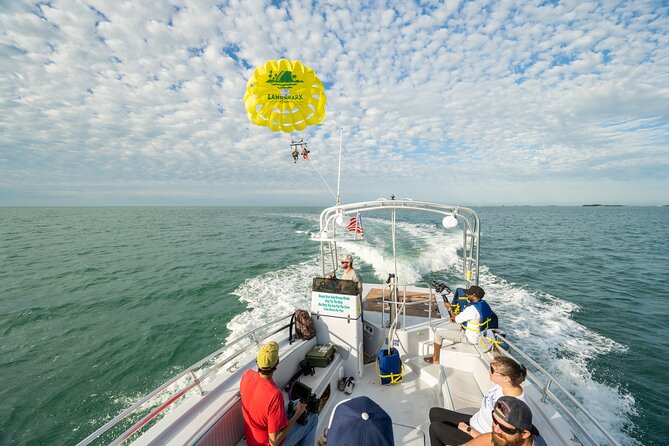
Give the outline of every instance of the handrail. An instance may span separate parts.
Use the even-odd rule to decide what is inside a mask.
[[[161,405],[114,440],[111,444],[116,445],[121,443],[152,419],[180,398],[233,359],[250,349],[254,344],[248,345],[224,359],[219,361],[199,377],[195,377],[194,372],[213,358],[221,354],[250,336],[257,346],[259,340],[254,336],[257,332],[291,317],[292,313],[273,320],[263,325],[243,334],[231,342],[196,363],[145,396],[77,444],[77,446],[86,446],[106,432],[127,418],[143,405],[154,398],[167,388],[189,375],[194,377],[194,382],[188,385],[171,396],[169,400]],[[284,325],[268,333],[259,341],[261,341],[289,327],[289,325]]]
[[[384,210],[389,210],[394,212],[398,210],[433,213],[443,216],[450,216],[456,218],[463,226],[463,273],[467,286],[479,284],[479,249],[480,221],[476,212],[472,209],[464,207],[406,199],[394,199],[389,200],[381,199],[344,205],[338,205],[324,209],[321,213],[319,219],[319,235],[311,239],[321,242],[321,261],[324,275],[325,267],[322,243],[327,242],[334,246],[334,250],[336,253],[337,231],[336,220],[341,217],[363,213]]]
[[[538,378],[533,379],[538,387],[543,388],[542,401],[545,401],[546,397],[550,397],[551,401],[558,405],[570,419],[574,423],[575,423],[582,432],[593,444],[597,444],[596,440],[592,438],[587,429],[579,422],[577,418],[549,388],[552,384],[559,388],[571,403],[575,405],[608,441],[615,446],[622,446],[619,442],[608,433],[607,429],[603,426],[589,413],[587,409],[580,404],[557,380],[557,379],[537,363],[533,360],[518,347],[502,335],[496,332],[496,336],[510,346],[521,357],[544,375],[547,379],[546,383],[542,385]],[[498,349],[505,355],[515,359],[512,355],[503,349]]]
[[[406,327],[406,307],[408,306],[415,305],[427,302],[429,303],[428,312],[428,320],[426,324],[430,328],[432,325],[431,318],[432,312],[432,303],[433,299],[436,295],[433,293],[431,284],[427,282],[416,282],[418,283],[406,284],[395,284],[396,287],[403,287],[403,300],[385,300],[385,289],[391,287],[391,284],[386,284],[382,289],[382,302],[381,307],[382,327],[385,321],[384,317],[385,313],[385,304],[403,304],[402,310],[403,326]],[[424,286],[428,289],[428,298],[424,299],[416,300],[412,302],[406,302],[406,293],[409,286],[415,287]]]

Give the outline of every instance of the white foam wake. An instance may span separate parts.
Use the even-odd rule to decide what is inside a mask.
[[[405,284],[417,283],[425,274],[455,267],[458,261],[457,250],[461,245],[461,235],[453,232],[445,232],[432,225],[397,222],[397,239],[408,239],[415,240],[421,246],[398,246],[397,272],[399,282]],[[394,271],[394,266],[390,240],[386,240],[376,235],[375,227],[383,225],[383,234],[387,236],[390,221],[374,218],[365,218],[365,231],[367,239],[370,243],[350,242],[340,242],[340,246],[363,262],[371,266],[376,277],[385,281],[389,273]],[[420,255],[410,255],[416,252],[416,248],[420,248]]]
[[[310,293],[312,278],[319,275],[320,271],[316,259],[313,260],[296,265],[291,265],[285,268],[245,280],[232,294],[237,295],[241,302],[245,303],[250,307],[249,311],[235,316],[227,325],[231,332],[228,339],[233,339],[259,326],[284,315],[289,314],[297,308],[310,308]]]

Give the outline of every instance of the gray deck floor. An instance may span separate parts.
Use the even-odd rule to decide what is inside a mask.
[[[329,424],[334,406],[341,401],[358,396],[365,395],[381,406],[392,418],[396,444],[415,445],[429,445],[428,430],[429,424],[428,417],[430,408],[438,404],[436,389],[431,382],[437,382],[436,367],[432,367],[432,376],[428,367],[422,368],[415,365],[420,358],[404,359],[405,367],[405,375],[402,383],[391,385],[381,385],[381,381],[376,372],[376,364],[369,364],[364,367],[363,377],[357,381],[354,390],[351,395],[335,390],[331,396],[332,402],[319,416],[319,436]]]

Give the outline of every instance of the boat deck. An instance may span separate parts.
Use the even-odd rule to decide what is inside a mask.
[[[438,382],[436,367],[431,367],[432,375],[427,367],[422,369],[413,365],[411,360],[405,360],[405,375],[402,383],[397,385],[381,385],[381,380],[377,374],[375,364],[365,365],[363,377],[357,381],[351,395],[336,390],[331,394],[330,401],[319,416],[318,432],[320,436],[325,428],[329,425],[334,409],[339,402],[362,395],[369,397],[386,411],[393,421],[393,429],[396,444],[411,445],[429,445],[428,433],[429,423],[428,419],[429,409],[438,405],[438,401],[435,386]]]
[[[400,299],[405,297],[407,304],[406,311],[406,315],[427,318],[430,305],[424,301],[429,299],[429,293],[422,291],[413,291],[407,290],[406,293],[401,293]],[[366,293],[364,311],[368,311],[381,312],[383,289],[379,288],[372,288]],[[441,314],[437,305],[432,305],[432,318],[441,318]],[[386,290],[386,300],[388,298]]]

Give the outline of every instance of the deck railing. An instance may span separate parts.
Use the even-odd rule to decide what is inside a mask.
[[[574,409],[570,409],[551,389],[551,385],[560,390],[562,394],[566,397],[571,405],[590,421],[596,430],[613,446],[622,446],[619,442],[591,415],[585,407],[580,403],[548,372],[526,354],[517,346],[500,334],[496,335],[509,345],[517,355],[523,358],[523,362],[529,364],[546,378],[545,383],[534,374],[528,374],[528,379],[534,383],[542,392],[541,401],[544,402],[548,399],[557,406],[570,423],[578,429],[582,435],[593,445],[600,444],[591,434],[592,429],[587,429],[574,413]],[[421,286],[429,289],[429,299],[407,302],[403,299],[395,301],[385,299],[385,291],[392,286],[387,284],[382,291],[382,325],[384,325],[385,304],[395,304],[402,305],[402,310],[406,310],[406,306],[429,302],[427,327],[432,327],[431,315],[436,296],[433,292],[430,284],[422,283],[397,285],[398,290],[403,287],[406,298],[406,288],[410,286],[415,287]],[[401,311],[403,318],[403,327],[406,327],[405,319],[406,311]],[[502,353],[515,359],[513,355],[504,350],[500,349]]]
[[[535,384],[538,388],[542,389],[542,394],[541,401],[544,402],[548,399],[558,407],[563,415],[567,417],[572,426],[576,426],[582,435],[588,439],[592,445],[596,445],[601,444],[591,434],[592,429],[587,428],[578,420],[584,417],[588,419],[599,433],[612,445],[617,446],[622,446],[616,439],[612,437],[608,430],[597,421],[580,402],[579,402],[547,371],[526,354],[517,346],[503,336],[497,334],[498,337],[511,347],[515,354],[523,358],[523,363],[529,363],[532,367],[540,372],[546,379],[544,383],[539,377],[532,373],[528,373],[528,379]],[[565,403],[551,390],[551,386],[557,387],[569,402],[583,416],[579,417],[574,413],[574,409],[567,407]],[[518,362],[517,358],[504,349],[498,349],[501,353],[512,358]]]
[[[401,305],[401,311],[397,312],[402,314],[402,327],[406,327],[406,308],[410,306],[428,303],[428,317],[427,326],[432,327],[432,318],[433,298],[437,298],[433,292],[431,284],[420,282],[413,284],[387,284],[382,288],[381,323],[382,327],[385,326],[385,303],[390,305],[394,304]],[[428,288],[428,298],[409,302],[406,302],[406,297],[407,287],[423,287]],[[385,298],[386,289],[389,289],[392,294],[392,286],[396,286],[398,289],[403,288],[402,295],[404,299],[398,300],[389,300]],[[400,291],[398,291],[398,296],[400,295]]]
[[[84,446],[91,443],[114,427],[127,420],[132,416],[141,411],[148,410],[142,406],[150,406],[152,402],[158,406],[152,410],[111,442],[110,445],[118,445],[122,443],[158,416],[193,389],[197,388],[200,395],[204,395],[200,385],[205,380],[219,371],[224,365],[253,348],[257,348],[262,341],[288,328],[290,324],[284,324],[274,329],[264,333],[266,329],[290,319],[292,313],[276,319],[243,335],[201,360],[145,396],[80,442],[77,446]],[[176,386],[176,389],[172,390],[167,401],[160,404],[154,400],[171,386]],[[215,364],[200,371],[200,369],[215,358]],[[217,358],[232,349],[235,350],[221,359]],[[239,345],[244,341],[250,341],[247,345]],[[197,372],[202,372],[198,377]]]

